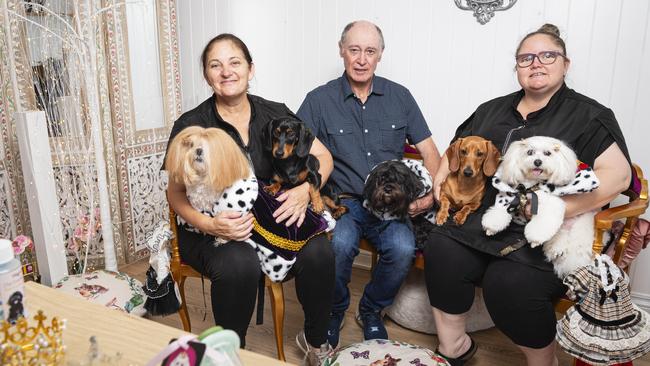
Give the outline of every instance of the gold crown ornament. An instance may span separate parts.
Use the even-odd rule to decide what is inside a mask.
[[[65,321],[54,317],[49,326],[44,323],[47,318],[40,309],[33,318],[37,323],[35,327],[30,327],[26,318],[22,317],[13,325],[5,321],[0,321],[0,365],[16,366],[35,365],[59,365],[63,363],[65,354],[65,348],[63,342],[63,331],[65,327]]]

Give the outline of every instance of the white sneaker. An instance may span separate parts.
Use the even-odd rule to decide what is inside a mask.
[[[304,331],[300,331],[296,336],[296,342],[298,346],[305,354],[300,366],[320,366],[327,357],[332,351],[332,347],[326,342],[318,348],[311,347],[307,341],[305,336]]]

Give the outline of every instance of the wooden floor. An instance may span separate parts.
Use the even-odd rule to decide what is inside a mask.
[[[471,334],[479,345],[478,351],[469,366],[486,366],[525,365],[523,354],[518,351],[517,347],[498,330],[494,328]],[[293,280],[284,285],[286,310],[284,329],[285,354],[289,362],[299,364],[302,354],[295,341],[295,335],[302,329],[303,319],[302,309],[296,298]],[[202,285],[200,279],[187,279],[185,288],[192,325],[192,332],[197,334],[213,325],[213,319],[210,307],[209,281],[204,282],[205,304],[202,294]],[[246,349],[273,357],[277,357],[270,306],[267,294],[263,325],[254,325],[255,314],[248,331]],[[354,312],[364,285],[369,279],[369,271],[354,267],[350,287],[352,295],[352,304],[346,315],[345,325],[341,333],[341,345],[362,341],[361,329],[354,320]],[[437,346],[437,337],[405,329],[388,319],[386,325],[390,338],[433,349]],[[144,260],[124,267],[120,269],[142,281],[149,264]],[[171,315],[166,317],[152,317],[154,321],[182,329],[179,315]],[[572,365],[569,356],[560,350],[559,355],[560,365]],[[634,362],[634,366],[650,366],[650,354]]]

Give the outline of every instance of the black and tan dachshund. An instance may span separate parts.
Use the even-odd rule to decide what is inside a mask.
[[[309,152],[315,138],[310,129],[302,122],[296,119],[288,117],[284,117],[271,120],[264,130],[265,149],[271,153],[274,174],[269,185],[263,189],[270,194],[275,195],[282,187],[289,188],[299,185],[306,181],[310,184],[310,196],[313,210],[321,215],[326,205],[335,219],[347,212],[347,207],[341,205],[337,196],[326,185],[321,193],[319,188],[322,180],[319,170],[320,165],[318,159]]]

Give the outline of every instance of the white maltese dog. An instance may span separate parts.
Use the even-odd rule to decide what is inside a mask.
[[[553,263],[555,272],[560,278],[591,261],[595,210],[565,220],[565,203],[560,197],[565,195],[589,192],[598,187],[599,182],[592,169],[579,164],[576,155],[571,148],[558,139],[542,136],[536,136],[512,143],[503,157],[502,161],[492,181],[493,186],[499,190],[494,205],[488,209],[482,218],[482,225],[487,235],[493,235],[503,230],[513,221],[518,224],[525,225],[524,234],[531,247],[542,245],[547,260]],[[522,212],[529,200],[531,204],[532,217],[528,223]]]
[[[197,126],[191,126],[182,130],[171,142],[166,160],[165,167],[169,174],[169,179],[184,185],[189,202],[199,212],[212,217],[223,211],[234,211],[239,212],[243,215],[250,211],[258,195],[258,184],[249,159],[231,137],[225,131],[215,128],[205,128]],[[195,228],[189,226],[181,217],[177,216],[180,225],[185,225],[188,230],[198,232]],[[225,243],[223,239],[217,238],[217,245]]]

